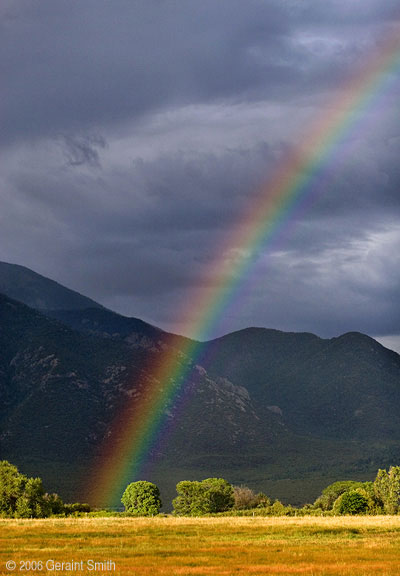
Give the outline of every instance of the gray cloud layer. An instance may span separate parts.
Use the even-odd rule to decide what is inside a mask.
[[[137,316],[171,330],[186,330],[181,309],[192,302],[192,319],[205,311],[195,309],[198,289],[212,293],[216,281],[210,273],[210,261],[238,258],[245,247],[226,242],[280,161],[307,136],[310,125],[334,98],[335,91],[368,61],[400,19],[396,1],[294,0],[149,1],[3,1],[0,10],[1,130],[0,215],[0,260],[23,264],[80,291],[125,314]],[[385,84],[313,178],[306,199],[270,242],[259,249],[235,298],[213,330],[218,333],[251,325],[262,325],[288,330],[309,330],[326,337],[356,329],[387,340],[395,348],[399,335],[400,163],[399,70],[394,67],[387,72]]]

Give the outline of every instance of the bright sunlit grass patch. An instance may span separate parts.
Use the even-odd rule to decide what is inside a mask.
[[[377,517],[362,517],[200,518],[157,517],[153,518],[97,518],[26,520],[0,520],[0,574],[11,574],[5,567],[8,560],[16,562],[15,574],[24,573],[21,562],[28,560],[42,562],[42,570],[24,572],[31,574],[90,574],[187,575],[288,574],[360,576],[399,575],[400,541],[400,517],[381,516]],[[47,563],[50,559],[55,562],[82,562],[83,571],[63,570],[56,572]],[[116,563],[109,571],[89,570],[89,560],[105,564],[107,560]]]

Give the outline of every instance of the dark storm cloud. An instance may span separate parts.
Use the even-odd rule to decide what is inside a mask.
[[[180,331],[179,311],[200,286],[211,293],[215,283],[209,272],[210,262],[251,258],[253,263],[232,304],[215,328],[216,333],[256,324],[291,330],[310,330],[326,337],[352,329],[394,338],[399,334],[400,206],[400,119],[398,114],[399,74],[393,68],[389,87],[373,101],[310,180],[304,201],[269,242],[252,255],[246,246],[236,245],[233,230],[270,180],[275,165],[306,137],[310,126],[345,81],[376,51],[399,18],[398,1],[358,0],[288,0],[122,1],[3,1],[0,7],[1,140],[0,203],[0,259],[26,265],[123,312]],[[233,265],[231,282],[238,270]]]
[[[265,69],[256,74],[246,53],[250,39],[267,38],[267,46],[278,43],[282,25],[280,17],[269,17],[260,21],[249,13],[244,24],[242,17],[246,7],[237,2],[206,3],[148,2],[107,2],[87,1],[79,3],[44,1],[40,3],[8,3],[3,9],[6,15],[2,28],[2,70],[8,81],[2,104],[5,123],[3,135],[26,137],[61,130],[111,123],[134,117],[162,106],[218,96],[241,94],[260,82],[260,73],[265,74]]]
[[[26,225],[34,220],[29,210],[33,203],[36,207],[36,225],[30,230],[42,238],[42,243],[47,243],[55,232],[53,226],[66,234],[62,241],[73,251],[78,247],[76,257],[85,276],[88,269],[93,268],[92,273],[87,279],[90,286],[92,275],[96,275],[98,297],[109,295],[117,286],[122,293],[131,291],[132,287],[142,295],[168,290],[185,283],[200,282],[202,266],[214,252],[213,247],[221,243],[220,239],[234,220],[238,218],[264,174],[265,166],[271,162],[269,146],[261,145],[254,150],[232,150],[217,158],[210,155],[198,155],[194,158],[172,155],[151,161],[136,161],[122,170],[93,170],[82,175],[69,165],[59,164],[63,156],[56,156],[55,166],[44,174],[34,161],[25,168],[20,166],[7,177],[13,188],[14,201],[3,215],[5,225],[12,228],[24,218]],[[131,281],[126,282],[126,273],[109,288],[109,268],[102,261],[113,259],[112,267],[123,266],[123,261],[135,261]],[[67,259],[72,258],[69,249]]]
[[[71,136],[65,135],[59,138],[68,164],[72,166],[79,166],[87,164],[94,167],[100,167],[99,154],[98,149],[104,149],[106,146],[106,142],[102,136],[92,135],[83,135],[85,136],[73,135]]]
[[[374,3],[363,3],[363,8],[349,8],[346,2],[312,3],[274,1],[270,2],[231,0],[200,2],[100,2],[93,0],[78,2],[42,0],[39,2],[4,2],[1,34],[1,72],[6,81],[2,96],[2,138],[23,138],[110,125],[140,116],[165,106],[221,98],[242,98],[290,97],[318,81],[321,89],[334,83],[341,68],[348,67],[357,53],[357,42],[364,50],[368,37],[368,25],[372,27],[380,14]],[[334,42],[329,37],[318,36],[318,27],[326,27],[331,31]],[[310,20],[316,31],[316,37],[310,36]],[[306,29],[305,43],[300,38],[304,25]],[[391,12],[385,2],[384,15]],[[370,21],[364,22],[369,13]]]

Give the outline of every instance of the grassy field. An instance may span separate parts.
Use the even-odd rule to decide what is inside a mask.
[[[26,520],[0,520],[0,574],[98,574],[163,575],[189,575],[204,574],[217,575],[260,574],[283,575],[295,574],[320,575],[383,576],[400,574],[400,517],[379,517],[293,518],[183,518],[161,517],[150,519],[109,518]],[[11,559],[16,565],[14,570],[7,569],[7,563]]]

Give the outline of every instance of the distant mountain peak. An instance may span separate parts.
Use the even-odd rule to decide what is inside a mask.
[[[33,308],[46,311],[49,310],[80,310],[88,308],[104,308],[100,304],[89,298],[33,271],[25,266],[3,262],[0,262],[0,292]]]

